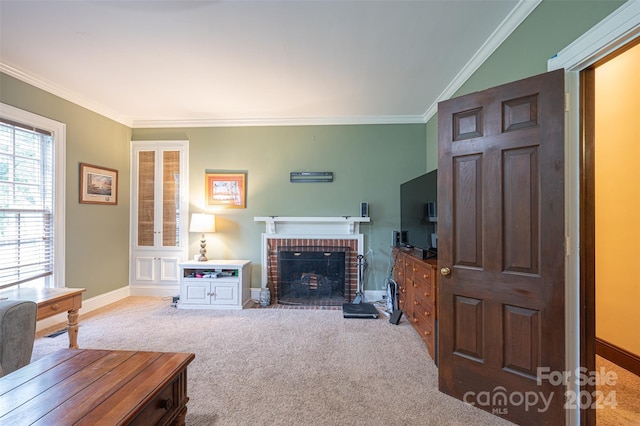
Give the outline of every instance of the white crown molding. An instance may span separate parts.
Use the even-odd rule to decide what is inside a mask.
[[[113,111],[101,105],[97,104],[63,89],[43,79],[26,73],[6,64],[0,62],[0,72],[4,73],[15,78],[75,104],[90,110],[129,127],[131,127],[132,121]]]
[[[436,100],[427,110],[423,115],[423,120],[426,124],[437,112],[438,102],[451,98],[455,93],[489,57],[511,34],[543,0],[521,0],[511,12],[494,31],[481,47],[449,84]]]
[[[570,44],[548,60],[547,65],[548,71],[564,68],[567,71],[582,70],[608,55],[635,38],[640,36],[640,1],[629,1],[621,6],[579,38]]]
[[[246,119],[200,119],[172,120],[134,120],[132,128],[178,128],[201,127],[244,127],[267,126],[297,126],[320,125],[355,125],[378,124],[424,124],[423,115],[401,115],[399,116],[382,116],[334,117],[282,118]]]

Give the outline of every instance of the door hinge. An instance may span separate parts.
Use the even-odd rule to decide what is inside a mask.
[[[569,112],[570,110],[570,95],[567,91],[565,94],[565,112]]]
[[[570,244],[571,241],[570,236],[566,236],[565,239],[565,256],[568,257],[571,255],[571,251]]]

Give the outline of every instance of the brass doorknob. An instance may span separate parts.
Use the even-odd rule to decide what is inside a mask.
[[[451,274],[451,272],[450,268],[444,267],[440,270],[442,276],[447,276]]]

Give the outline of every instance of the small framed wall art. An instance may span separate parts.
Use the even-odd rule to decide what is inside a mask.
[[[90,204],[117,205],[118,189],[118,170],[107,168],[84,163],[80,163],[80,189],[79,187],[80,198],[79,203]]]
[[[224,206],[232,208],[246,208],[246,173],[228,172],[208,172],[205,174],[206,204],[210,206]]]

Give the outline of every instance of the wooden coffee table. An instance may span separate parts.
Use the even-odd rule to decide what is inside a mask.
[[[15,425],[47,424],[59,426],[76,424],[81,425],[153,425],[160,424],[184,425],[187,408],[187,366],[195,358],[194,354],[157,352],[63,349],[0,378],[0,424]]]
[[[17,300],[29,300],[37,303],[38,307],[37,312],[37,320],[41,320],[62,313],[67,312],[68,324],[67,328],[70,348],[78,348],[77,338],[78,334],[78,324],[79,310],[82,306],[82,293],[87,290],[83,288],[14,288],[6,290],[0,291],[0,299]]]

